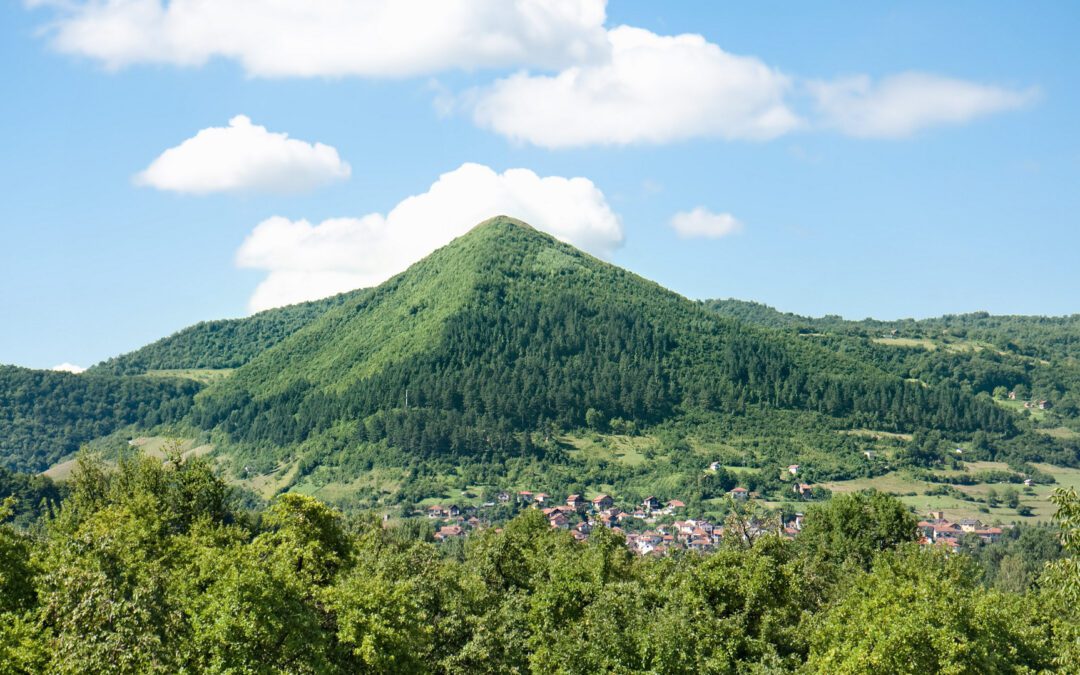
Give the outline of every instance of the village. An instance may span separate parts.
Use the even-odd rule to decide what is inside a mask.
[[[487,502],[478,506],[432,505],[419,514],[436,523],[435,540],[441,542],[466,537],[469,533],[492,527],[491,520],[485,518],[485,511],[501,506],[540,509],[553,529],[568,530],[576,541],[585,542],[596,528],[608,528],[623,535],[630,550],[638,555],[663,556],[682,551],[704,553],[716,549],[726,535],[735,536],[748,543],[765,534],[774,533],[786,539],[794,539],[803,529],[805,514],[799,511],[786,517],[781,514],[771,516],[749,515],[728,520],[723,524],[702,518],[681,518],[687,506],[676,498],[665,502],[651,495],[629,510],[619,507],[609,494],[600,494],[590,499],[574,493],[561,502],[546,493],[523,490],[517,492],[499,491],[496,502]],[[994,543],[1002,537],[1002,527],[987,525],[975,519],[948,520],[943,511],[933,511],[917,525],[920,545],[944,547],[957,552],[965,535],[972,534],[985,543]],[[733,507],[747,514],[755,513],[754,509],[739,509],[739,504],[751,504],[757,495],[742,487],[735,487],[727,493]],[[798,485],[796,491],[809,486]]]

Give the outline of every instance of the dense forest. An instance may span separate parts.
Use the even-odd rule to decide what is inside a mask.
[[[751,407],[809,410],[845,420],[849,424],[899,432],[931,427],[962,436],[979,430],[1008,436],[1015,431],[1009,413],[947,382],[933,388],[906,381],[875,366],[787,336],[723,318],[657,286],[508,219],[498,219],[476,229],[365,296],[350,299],[255,358],[199,397],[193,420],[203,428],[222,428],[233,441],[256,446],[284,446],[298,443],[342,420],[355,420],[408,407],[408,435],[425,440],[410,449],[427,454],[446,452],[473,454],[483,450],[467,439],[489,437],[489,430],[537,431],[548,427],[573,428],[615,420],[638,427],[656,424],[695,409],[739,413]],[[366,428],[369,435],[381,425],[377,416]],[[505,450],[489,443],[486,451]]]
[[[181,419],[190,409],[194,395],[201,388],[197,383],[187,380],[164,378],[125,378],[106,375],[75,374],[0,366],[0,466],[26,471],[42,471],[62,457],[78,451],[83,444],[129,425],[147,428]]]
[[[313,498],[284,494],[262,512],[241,512],[207,462],[174,454],[165,462],[144,457],[124,459],[115,470],[84,461],[61,508],[27,532],[0,523],[0,673],[290,672],[297,673],[633,673],[821,672],[974,673],[1076,672],[1080,665],[1080,502],[1074,492],[1057,493],[1066,558],[1040,535],[1038,546],[1005,545],[982,556],[951,555],[914,546],[915,521],[902,504],[880,493],[848,494],[808,510],[803,532],[792,542],[763,529],[756,536],[727,535],[717,553],[637,558],[626,549],[621,534],[599,526],[585,544],[550,526],[539,510],[529,508],[503,528],[436,545],[425,522],[381,523],[372,516],[345,517]],[[727,532],[749,532],[733,515]]]
[[[871,319],[850,321],[834,316],[812,318],[779,312],[762,304],[733,300],[712,300],[701,303],[704,307],[728,317],[802,337],[840,353],[852,355],[891,373],[932,385],[947,384],[972,392],[1003,396],[1008,392],[1015,392],[1019,399],[1046,400],[1050,405],[1050,418],[1080,430],[1080,315],[1064,317],[1016,316],[994,316],[983,312],[920,320],[880,321]]]

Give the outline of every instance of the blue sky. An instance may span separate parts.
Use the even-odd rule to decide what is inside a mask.
[[[0,362],[47,368],[65,362],[87,366],[201,320],[228,317],[344,283],[378,279],[456,233],[461,224],[442,225],[473,211],[445,201],[447,192],[503,205],[531,202],[543,228],[692,298],[738,297],[805,314],[892,318],[981,310],[998,313],[1061,314],[1080,312],[1080,132],[1080,54],[1073,44],[1080,11],[1076,3],[701,3],[609,2],[601,24],[580,18],[537,39],[520,16],[465,17],[463,26],[524,39],[524,46],[477,48],[487,42],[437,34],[385,60],[360,52],[329,60],[270,18],[217,44],[213,35],[165,44],[162,23],[104,32],[94,6],[74,12],[41,1],[0,5],[0,173],[5,205],[0,233]],[[166,162],[162,154],[205,129],[226,127],[237,114],[267,131],[253,142],[302,141],[272,180],[255,170],[236,187],[215,186],[214,167],[231,166],[227,146]],[[619,39],[654,46],[619,75],[621,85],[641,84],[645,94],[609,100],[592,88],[544,89],[569,69],[595,70],[600,82],[618,62]],[[647,79],[652,57],[668,94],[652,96],[657,83]],[[275,59],[281,39],[298,49],[299,58]],[[696,224],[681,234],[671,223],[679,212]],[[311,155],[314,142],[332,147],[335,157]],[[240,19],[251,3],[223,1]],[[414,195],[426,195],[415,209],[394,207]],[[331,238],[322,221],[345,218]],[[153,179],[135,179],[161,157]],[[667,40],[681,34],[700,35],[700,42]],[[511,179],[504,171],[521,168],[532,173]],[[548,177],[586,178],[573,186]],[[259,226],[275,216],[280,228]],[[317,15],[321,3],[301,3]],[[467,162],[486,168],[461,172]]]

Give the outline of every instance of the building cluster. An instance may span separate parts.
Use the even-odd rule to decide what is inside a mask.
[[[624,535],[628,548],[637,554],[661,556],[677,551],[707,552],[716,549],[725,535],[725,526],[703,519],[671,520],[685,510],[685,504],[678,500],[663,501],[651,495],[628,511],[618,507],[610,495],[601,494],[589,499],[577,494],[570,495],[561,503],[545,493],[522,491],[516,493],[502,492],[497,495],[498,502],[540,509],[553,529],[568,530],[576,541],[586,541],[595,528],[604,527]],[[954,551],[960,549],[962,537],[970,534],[987,543],[994,543],[1002,537],[1003,529],[987,525],[976,519],[948,520],[941,511],[932,511],[927,519],[918,522],[919,544],[926,546],[942,546]],[[440,522],[434,535],[437,541],[466,536],[469,532],[491,525],[482,516],[484,509],[494,507],[497,502],[489,502],[478,506],[430,506],[425,511],[427,517]],[[743,523],[736,535],[750,540],[765,533],[778,533],[789,540],[795,538],[803,528],[803,513],[798,513],[782,525],[753,520]],[[734,500],[744,500],[754,495],[743,488],[736,487],[728,493]]]
[[[977,519],[962,519],[956,522],[944,518],[944,513],[940,511],[934,511],[929,514],[929,518],[918,523],[920,538],[920,544],[926,546],[944,546],[955,552],[960,548],[962,538],[967,534],[972,534],[986,543],[994,543],[1001,538],[1003,531],[1000,527],[987,526]]]
[[[1035,399],[1033,400],[1025,400],[1023,403],[1024,408],[1029,409],[1035,409],[1046,410],[1050,408],[1051,404],[1048,400],[1042,399]],[[1017,400],[1018,398],[1016,391],[1010,391],[1007,397],[1011,400]]]
[[[586,541],[596,527],[606,527],[625,536],[628,548],[641,555],[664,555],[677,550],[711,551],[719,544],[724,534],[723,526],[704,519],[669,520],[684,511],[686,504],[679,500],[662,501],[651,495],[629,511],[616,506],[611,495],[601,494],[589,499],[577,494],[569,495],[562,504],[545,493],[521,491],[516,493],[500,492],[496,498],[499,503],[514,503],[520,506],[540,509],[553,529],[568,530],[576,541]],[[424,515],[439,522],[434,538],[439,541],[465,536],[471,531],[487,527],[490,523],[481,517],[484,509],[496,506],[495,501],[472,507],[435,505],[427,508]],[[776,526],[750,520],[741,531],[741,536],[753,538],[760,534],[775,531]],[[792,539],[802,528],[801,512],[782,529],[781,535]],[[736,487],[727,494],[733,499],[741,501],[755,495],[744,488]],[[639,532],[643,525],[652,527]]]

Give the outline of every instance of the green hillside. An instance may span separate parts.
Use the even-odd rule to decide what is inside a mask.
[[[91,368],[88,372],[127,375],[150,373],[157,371],[212,370],[236,368],[313,321],[327,311],[363,294],[364,290],[357,290],[314,301],[267,310],[244,318],[200,322],[132,352],[109,359]]]
[[[900,377],[922,381],[932,386],[945,384],[995,396],[1000,404],[1030,416],[1039,427],[1051,430],[1063,427],[1080,432],[1080,314],[1064,317],[1021,316],[995,316],[982,312],[918,320],[881,321],[870,319],[850,321],[834,316],[811,318],[781,312],[762,304],[733,300],[709,300],[701,305],[722,315],[799,336],[834,351],[858,357]],[[1024,408],[1023,402],[1048,402],[1046,407]],[[1014,399],[1006,398],[1013,391]]]
[[[296,444],[345,420],[365,420],[359,435],[368,440],[386,439],[419,455],[502,454],[521,451],[515,431],[606,425],[612,420],[640,426],[660,423],[691,411],[739,413],[753,407],[812,411],[843,420],[849,425],[896,431],[932,428],[963,434],[979,429],[1006,434],[1012,430],[1009,414],[952,386],[928,387],[905,381],[874,366],[793,337],[731,320],[628,272],[598,260],[510,218],[501,217],[486,222],[366,295],[350,297],[200,394],[194,418],[202,427],[223,429],[235,441],[263,447]]]
[[[199,385],[192,381],[167,378],[127,378],[104,375],[67,373],[0,366],[0,466],[26,471],[42,471],[62,457],[76,451],[85,443],[129,425],[148,427],[178,420],[187,414]]]

